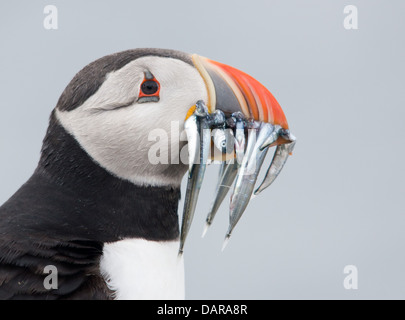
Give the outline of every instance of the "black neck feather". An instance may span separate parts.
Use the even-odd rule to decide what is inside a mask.
[[[49,186],[49,194],[43,194],[49,204],[55,208],[55,212],[46,212],[55,223],[60,223],[61,219],[70,225],[78,227],[78,230],[66,230],[66,232],[83,232],[99,241],[113,241],[124,238],[144,238],[150,240],[172,240],[177,238],[179,234],[178,217],[177,213],[180,190],[169,187],[152,187],[138,186],[112,175],[92,160],[73,137],[60,125],[53,113],[49,128],[43,144],[42,153],[38,168],[28,184],[36,181]]]

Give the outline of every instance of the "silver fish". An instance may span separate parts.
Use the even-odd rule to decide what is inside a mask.
[[[258,175],[269,148],[261,149],[261,147],[268,137],[274,133],[274,126],[268,123],[262,123],[259,129],[251,129],[247,143],[246,152],[237,176],[234,191],[231,198],[230,211],[230,222],[223,248],[224,249],[231,235],[233,230],[244,212],[251,198]]]
[[[296,142],[294,140],[293,142],[277,146],[273,159],[267,171],[264,179],[260,186],[256,189],[254,194],[257,195],[259,194],[273,183],[283,168],[285,164],[288,159],[289,155],[293,150]]]
[[[200,138],[200,163],[194,163],[191,170],[191,177],[189,174],[188,180],[185,199],[181,232],[179,254],[181,255],[183,252],[185,241],[191,226],[199,194],[205,173],[206,167],[211,145],[211,129],[210,131],[208,120],[200,109],[197,115],[197,125]]]
[[[220,174],[215,194],[216,194],[215,200],[213,202],[210,210],[207,216],[206,220],[206,224],[203,231],[202,237],[204,237],[214,218],[217,212],[225,197],[231,188],[237,174],[240,164],[235,160],[232,161],[234,162],[230,163],[223,162],[222,165],[223,167],[224,165],[223,174]]]
[[[187,137],[188,144],[189,162],[189,177],[191,177],[192,170],[194,163],[195,163],[198,156],[199,150],[199,132],[197,120],[197,115],[193,114],[185,121],[184,126]]]

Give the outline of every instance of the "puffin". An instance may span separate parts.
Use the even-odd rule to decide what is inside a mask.
[[[127,50],[102,57],[89,64],[76,74],[64,90],[50,116],[48,128],[43,143],[37,168],[25,184],[0,207],[0,299],[83,300],[185,299],[184,266],[183,251],[186,237],[190,229],[206,166],[217,158],[221,164],[214,202],[206,220],[208,228],[227,193],[233,188],[230,203],[230,224],[225,240],[229,238],[252,196],[261,192],[273,182],[283,167],[295,144],[295,138],[290,132],[285,115],[276,99],[261,83],[242,71],[199,55],[164,49],[145,48]],[[275,147],[272,161],[260,186],[255,191],[255,182],[270,147]],[[181,184],[185,175],[187,186],[182,218],[178,212]]]

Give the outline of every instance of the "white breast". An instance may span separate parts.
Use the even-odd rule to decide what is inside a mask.
[[[183,257],[178,257],[179,241],[165,241],[159,242],[140,239],[128,239],[104,245],[103,255],[100,262],[100,270],[107,282],[109,288],[115,292],[115,299],[120,300],[149,299],[151,300],[176,299],[185,299],[184,274],[184,262]]]

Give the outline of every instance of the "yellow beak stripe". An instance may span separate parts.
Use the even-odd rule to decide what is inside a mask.
[[[194,105],[188,110],[185,120],[186,120],[194,113],[196,109],[196,105]]]

